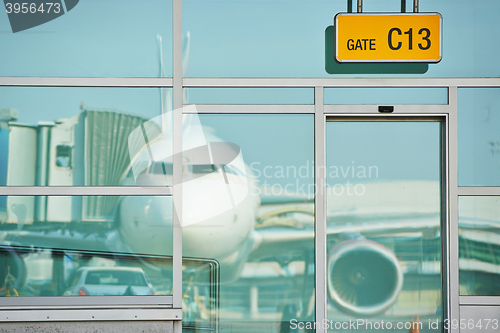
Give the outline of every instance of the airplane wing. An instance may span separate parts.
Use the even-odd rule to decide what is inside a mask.
[[[439,202],[439,184],[435,182],[414,181],[416,182],[393,182],[366,184],[362,195],[337,195],[332,190],[327,195],[327,239],[330,244],[351,237],[353,233],[366,238],[392,237],[396,241],[410,237],[433,238],[440,234],[441,224],[441,216]],[[303,247],[309,248],[314,238],[314,199],[309,196],[291,194],[274,196],[264,189],[261,196],[262,205],[259,210],[255,228],[257,235],[254,250],[251,254],[251,258],[256,260],[270,253],[278,253],[280,248],[284,254],[292,248],[299,249]]]
[[[385,218],[378,218],[366,219],[357,223],[327,220],[327,240],[330,244],[351,238],[353,233],[368,239],[377,238],[392,238],[392,242],[403,242],[409,238],[433,239],[440,234],[440,215],[428,215],[430,216],[411,217],[405,216]],[[281,252],[284,256],[292,249],[299,251],[304,251],[314,246],[314,220],[306,221],[302,218],[298,218],[291,215],[309,214],[301,211],[297,212],[297,207],[292,207],[287,213],[285,208],[280,210],[282,216],[269,217],[257,223],[255,231],[255,244],[249,259],[255,261],[268,257],[271,252],[274,256]]]

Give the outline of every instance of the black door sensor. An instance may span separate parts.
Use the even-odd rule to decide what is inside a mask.
[[[394,106],[378,106],[378,111],[382,113],[392,113],[394,110]]]

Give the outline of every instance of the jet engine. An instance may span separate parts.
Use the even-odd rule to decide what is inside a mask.
[[[340,242],[329,253],[327,269],[329,273],[328,286],[328,294],[331,301],[343,312],[360,317],[368,317],[382,313],[394,304],[403,285],[403,275],[401,267],[394,253],[389,249],[378,243],[360,237]]]
[[[0,296],[4,296],[1,294],[5,291],[2,289],[8,285],[11,288],[18,289],[22,287],[25,281],[26,277],[26,272],[25,265],[23,260],[11,245],[0,244],[0,289],[3,291],[0,291]]]

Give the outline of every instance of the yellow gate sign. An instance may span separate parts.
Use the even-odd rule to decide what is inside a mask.
[[[335,16],[336,42],[336,61],[341,63],[348,62],[414,62],[437,63],[442,59],[442,16],[438,13],[392,13],[388,14],[374,13],[340,13]]]

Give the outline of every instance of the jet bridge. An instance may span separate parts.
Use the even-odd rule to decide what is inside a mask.
[[[132,130],[148,120],[141,117],[107,110],[97,110],[83,109],[81,113],[69,119],[60,119],[55,122],[40,122],[35,126],[17,123],[17,112],[4,109],[0,125],[0,184],[14,186],[114,186],[122,184],[130,168],[127,139]],[[22,220],[27,224],[38,222],[65,222],[73,220],[92,222],[102,222],[112,214],[119,197],[114,196],[102,197],[95,196],[85,197],[53,196],[23,197],[10,196],[0,199],[0,221],[12,223]],[[147,129],[151,137],[161,134],[161,127]]]

